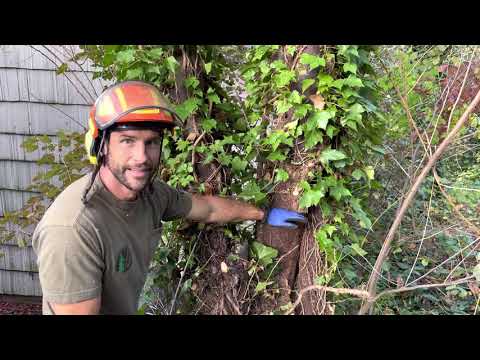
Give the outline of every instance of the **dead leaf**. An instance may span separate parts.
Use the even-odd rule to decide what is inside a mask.
[[[228,267],[225,262],[221,262],[220,266],[221,270],[223,273],[227,273],[228,271]]]
[[[198,134],[193,132],[191,133],[189,133],[186,139],[188,141],[193,142],[196,138]]]
[[[468,282],[468,286],[470,290],[474,296],[478,296],[480,293],[480,289],[476,282]]]
[[[323,110],[325,103],[324,98],[320,95],[310,95],[309,98],[312,102],[315,108],[319,110]]]

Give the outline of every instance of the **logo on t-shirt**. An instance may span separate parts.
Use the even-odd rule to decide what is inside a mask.
[[[132,261],[131,255],[127,245],[120,252],[117,258],[116,268],[117,272],[125,272],[131,267]]]

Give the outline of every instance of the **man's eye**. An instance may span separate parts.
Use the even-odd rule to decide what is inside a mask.
[[[122,143],[130,144],[133,143],[133,140],[131,139],[125,139],[121,140],[121,144]]]

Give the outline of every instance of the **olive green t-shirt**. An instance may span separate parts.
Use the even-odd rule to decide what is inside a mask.
[[[87,205],[82,204],[81,197],[92,175],[88,174],[67,187],[53,202],[36,228],[33,237],[33,247],[36,254],[43,297],[43,314],[52,314],[46,302],[63,304],[79,302],[101,296],[101,314],[136,314],[139,297],[145,282],[150,262],[161,237],[162,221],[167,221],[187,216],[191,208],[191,194],[177,190],[159,181],[155,181],[153,193],[146,189],[133,201],[119,201],[107,190],[98,175],[89,193]]]

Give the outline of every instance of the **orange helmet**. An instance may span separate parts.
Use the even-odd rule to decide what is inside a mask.
[[[148,83],[140,81],[126,81],[114,85],[106,89],[97,99],[91,109],[88,124],[88,131],[85,136],[85,146],[91,163],[96,165],[98,161],[97,157],[101,147],[102,132],[113,126],[130,127],[136,128],[141,127],[158,129],[171,128],[180,124],[178,116],[170,109],[171,107],[167,101],[156,87]]]

